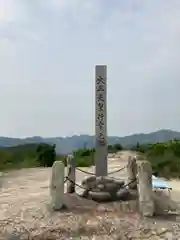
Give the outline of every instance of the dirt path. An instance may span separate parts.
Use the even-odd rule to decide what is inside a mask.
[[[32,207],[37,205],[37,202],[49,202],[49,181],[51,173],[51,168],[33,168],[31,169],[25,169],[12,171],[6,174],[3,178],[2,187],[0,190],[1,197],[0,198],[0,219],[3,219],[5,214],[6,215],[9,213],[13,214],[13,211],[18,212],[22,208],[28,207],[32,206]],[[128,157],[132,152],[123,152],[116,158],[110,158],[108,162],[108,173],[122,168],[126,166]],[[169,186],[174,190],[171,193],[173,200],[180,202],[180,181],[168,181]],[[123,170],[115,174],[112,174],[111,176],[122,179],[126,179],[126,172],[127,171]],[[77,171],[76,173],[77,183],[80,183],[87,174]],[[89,172],[94,172],[94,167],[89,168],[82,168]],[[78,192],[81,190],[77,187]]]
[[[46,211],[50,204],[49,185],[49,181],[51,173],[51,168],[33,168],[31,169],[25,169],[13,171],[6,173],[2,179],[2,187],[0,190],[0,228],[2,223],[10,221],[24,221],[30,226],[36,222],[36,225],[40,227],[39,223],[44,224],[39,220],[46,219],[46,223],[51,220],[51,213]],[[110,172],[126,166],[128,157],[132,153],[124,152],[116,158],[109,158],[108,171]],[[180,202],[180,181],[169,181],[169,185],[173,188],[172,195],[173,199]],[[77,171],[76,175],[78,184],[85,178],[86,174]],[[112,175],[114,177],[124,179],[126,178],[126,174],[125,170]],[[93,167],[89,168],[82,168],[85,170],[90,172],[94,172],[94,168]],[[94,208],[96,204],[87,202],[87,206],[89,204]],[[65,216],[61,214],[61,219]],[[71,201],[75,203],[75,199]]]

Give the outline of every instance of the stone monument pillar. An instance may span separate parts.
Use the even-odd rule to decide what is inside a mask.
[[[95,146],[96,150],[95,155],[96,175],[97,176],[107,176],[107,66],[103,65],[96,65],[95,72],[96,89],[95,92],[96,92],[95,111],[95,142],[96,140]]]

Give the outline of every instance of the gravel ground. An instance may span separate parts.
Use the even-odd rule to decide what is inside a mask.
[[[2,189],[1,187],[0,210],[0,239],[12,240],[25,239],[37,239],[35,240],[47,239],[51,240],[56,239],[104,239],[123,239],[180,239],[180,221],[179,216],[173,215],[159,218],[145,219],[141,219],[137,213],[136,208],[136,202],[99,204],[89,200],[82,199],[74,195],[70,196],[66,196],[66,201],[70,209],[59,212],[53,212],[50,207],[49,182],[51,172],[50,168],[37,168],[35,169],[25,169],[8,172],[1,179]],[[121,159],[115,158],[109,160],[109,171],[113,171],[126,165],[128,156],[127,152],[122,154]],[[174,200],[180,201],[180,185],[179,181],[170,181],[169,184],[174,189],[171,194]],[[77,182],[79,182],[84,178],[85,174],[77,172]],[[124,179],[126,175],[124,171],[113,176]],[[84,170],[93,171],[95,170],[92,168]],[[81,191],[77,188],[77,192]]]

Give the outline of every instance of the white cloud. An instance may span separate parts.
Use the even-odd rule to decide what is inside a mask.
[[[9,23],[11,23],[19,19],[23,13],[23,8],[22,10],[23,5],[22,5],[20,0],[0,0],[0,24]]]
[[[98,15],[100,11],[100,1],[94,0],[51,0],[53,1],[46,0],[46,4],[54,10],[52,11],[57,11],[63,17],[67,20],[72,19],[73,22],[78,26],[87,26],[93,23],[97,20]],[[68,15],[69,19],[67,19],[67,17]]]
[[[167,109],[162,110],[159,97],[166,107],[173,100],[179,103],[178,94],[169,93],[173,86],[174,91],[178,91],[179,67],[180,52],[179,48],[180,34],[180,0],[121,0],[117,1],[99,0],[0,0],[0,63],[1,67],[0,76],[1,82],[0,93],[0,100],[4,124],[7,122],[7,115],[15,108],[18,113],[14,119],[13,132],[17,135],[33,134],[44,135],[52,134],[57,135],[65,134],[69,132],[87,132],[92,130],[93,112],[93,68],[96,63],[108,63],[109,86],[108,84],[109,100],[108,116],[110,120],[109,134],[123,135],[131,132],[144,131],[150,131],[154,122],[163,125],[169,125],[169,129],[174,124],[172,119],[176,119],[176,127],[178,128],[180,119],[178,109],[172,111],[174,116],[161,117]],[[31,105],[31,114],[34,118],[33,125],[29,119],[30,127],[26,126],[27,122],[22,120],[24,112],[24,104]],[[88,118],[84,120],[79,116],[71,112],[73,111],[80,112]],[[45,114],[47,122],[54,119],[51,128],[43,121]],[[8,127],[3,129],[3,122],[0,126],[1,134],[8,131]],[[133,125],[132,113],[137,116],[138,121]],[[67,123],[68,119],[72,119],[71,124]],[[167,88],[169,98],[167,102]],[[3,114],[3,107],[7,111]],[[7,108],[3,105],[5,101]]]
[[[14,20],[15,16],[14,10],[15,6],[15,1],[11,0],[0,0],[0,22],[10,22]]]
[[[103,27],[103,32],[104,36],[110,43],[114,41],[115,38],[119,39],[119,44],[118,48],[121,49],[123,55],[128,57],[126,64],[135,69],[141,68],[141,71],[145,71],[149,68],[150,71],[155,70],[159,70],[161,66],[173,64],[175,63],[168,61],[173,58],[174,54],[177,55],[178,47],[180,39],[180,20],[179,16],[180,12],[180,6],[177,1],[142,1],[134,1],[134,5],[126,4],[120,9],[115,9],[106,22]]]

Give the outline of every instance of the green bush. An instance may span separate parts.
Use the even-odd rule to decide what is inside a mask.
[[[55,145],[45,144],[47,143],[43,143],[38,145],[36,150],[37,162],[38,162],[40,166],[49,167],[51,167],[56,159]]]
[[[80,149],[76,151],[75,150],[73,154],[75,158],[77,168],[78,167],[89,167],[93,165],[94,165],[94,157],[95,149]]]
[[[163,142],[153,144],[145,145],[140,145],[136,146],[132,149],[144,154],[144,158],[150,161],[153,171],[157,176],[162,176],[167,178],[174,177],[180,177],[180,141],[178,140],[173,140],[167,142],[161,143]]]
[[[42,143],[44,144],[28,144],[16,146],[14,147],[0,148],[0,170],[16,169],[23,168],[31,167],[48,166],[52,166],[52,165],[56,158],[55,149],[55,145],[51,145]]]
[[[113,145],[108,145],[108,153],[115,153],[119,151],[122,151],[123,149],[122,145],[118,143]]]

